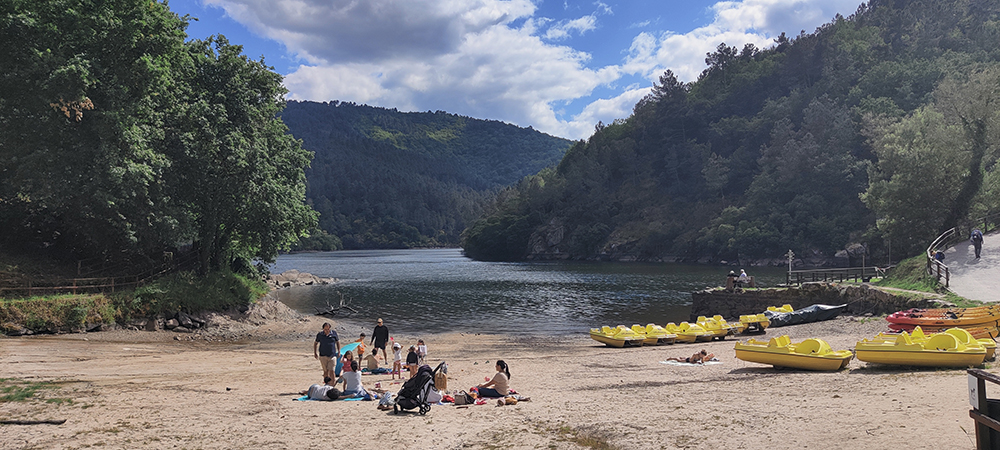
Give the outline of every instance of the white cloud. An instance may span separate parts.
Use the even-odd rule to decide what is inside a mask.
[[[705,55],[722,42],[739,47],[748,42],[766,48],[782,30],[793,37],[802,29],[809,31],[831,19],[838,12],[846,15],[856,10],[859,0],[751,0],[719,2],[712,7],[714,22],[688,32],[645,31],[634,37],[621,65],[593,66],[591,55],[558,42],[583,33],[624,33],[600,27],[601,16],[614,13],[605,3],[596,2],[594,13],[571,20],[540,17],[532,0],[203,0],[207,3],[224,8],[228,15],[262,35],[279,41],[307,62],[284,78],[292,99],[341,100],[408,110],[442,110],[480,118],[497,119],[574,139],[589,137],[598,121],[608,122],[628,116],[635,104],[664,70],[671,69],[683,80],[694,80],[704,68]],[[598,87],[613,90],[609,98],[590,98]],[[570,104],[585,104],[578,112],[555,110]],[[648,81],[642,89],[634,86],[637,75]]]
[[[631,86],[622,93],[615,97],[607,99],[598,99],[585,106],[581,112],[573,117],[571,121],[567,122],[564,127],[567,131],[567,136],[573,136],[577,139],[584,138],[590,135],[598,122],[610,123],[615,119],[629,117],[636,103],[650,92],[650,88],[640,88],[636,86]]]
[[[205,0],[206,4],[222,7],[228,15],[262,35],[280,41],[290,50],[313,64],[340,64],[384,60],[390,58],[411,58],[432,56],[453,51],[461,45],[467,35],[533,15],[535,7],[530,0],[230,0]]]
[[[596,29],[597,19],[595,15],[590,15],[568,21],[563,21],[552,26],[545,32],[545,38],[549,40],[561,40],[569,38],[574,33],[581,34]]]
[[[706,53],[714,51],[720,43],[741,48],[747,43],[752,43],[759,48],[766,48],[773,44],[773,39],[784,32],[791,37],[797,36],[800,31],[812,32],[815,28],[830,21],[837,14],[847,15],[853,13],[860,4],[858,0],[745,0],[718,2],[710,8],[716,14],[712,23],[683,34],[666,32],[657,37],[645,32],[634,38],[622,70],[626,73],[638,74],[652,81],[656,80],[667,68],[671,70],[683,81],[694,81],[704,68]]]
[[[388,60],[375,64],[363,64],[320,66],[303,66],[286,77],[285,82],[293,99],[338,99],[411,110],[445,110],[475,117],[498,119],[564,136],[566,125],[558,120],[550,104],[566,100],[588,96],[595,87],[610,83],[619,77],[617,66],[592,69],[584,67],[590,56],[565,46],[545,45],[540,38],[518,29],[498,25],[470,35],[455,51],[420,60]]]

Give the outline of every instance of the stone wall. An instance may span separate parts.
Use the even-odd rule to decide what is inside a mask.
[[[738,291],[729,291],[720,288],[692,293],[691,321],[700,316],[712,316],[718,314],[729,320],[736,320],[740,315],[761,313],[771,306],[791,305],[795,310],[816,304],[836,305],[847,304],[847,312],[856,315],[881,315],[911,308],[932,308],[954,306],[941,300],[939,295],[931,294],[918,298],[897,295],[866,284],[858,285],[841,285],[834,283],[807,283],[799,287]]]

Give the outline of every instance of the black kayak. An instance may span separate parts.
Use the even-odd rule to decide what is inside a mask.
[[[847,304],[835,306],[817,304],[808,307],[796,310],[792,312],[779,312],[765,311],[764,314],[770,321],[770,328],[793,325],[822,321],[833,319],[846,309]]]

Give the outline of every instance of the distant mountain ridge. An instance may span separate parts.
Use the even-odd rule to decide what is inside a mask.
[[[667,70],[629,118],[602,125],[590,139],[573,145],[555,171],[546,171],[526,181],[488,216],[472,225],[462,241],[467,255],[482,260],[587,259],[658,261],[782,261],[786,251],[817,261],[850,258],[852,248],[861,248],[871,258],[917,254],[942,230],[1000,209],[1000,164],[997,149],[1000,124],[996,110],[1000,61],[1000,3],[980,0],[870,0],[849,17],[839,16],[813,33],[789,37],[782,33],[770,48],[720,46],[706,57],[707,67],[696,82],[683,83]],[[960,108],[976,117],[957,114]]]
[[[293,136],[303,141],[303,148],[316,153],[307,173],[307,199],[320,214],[319,228],[340,240],[346,249],[456,246],[467,223],[479,216],[495,192],[558,162],[572,143],[568,140],[497,121],[477,119],[443,112],[406,112],[345,102],[326,103],[289,101],[281,116]]]

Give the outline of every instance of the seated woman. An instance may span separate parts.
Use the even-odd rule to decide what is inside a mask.
[[[666,361],[676,361],[694,364],[702,364],[706,361],[712,360],[716,356],[713,354],[709,354],[704,349],[699,352],[689,357],[685,358],[675,357],[667,358]]]
[[[491,380],[487,382],[476,386],[479,397],[505,397],[509,392],[509,385],[510,373],[507,364],[502,360],[496,361],[496,368],[497,372]]]
[[[351,361],[351,371],[347,371],[345,370],[338,382],[343,382],[344,385],[342,395],[345,397],[364,397],[366,393],[362,385],[361,378],[361,374],[358,368],[358,361]]]

